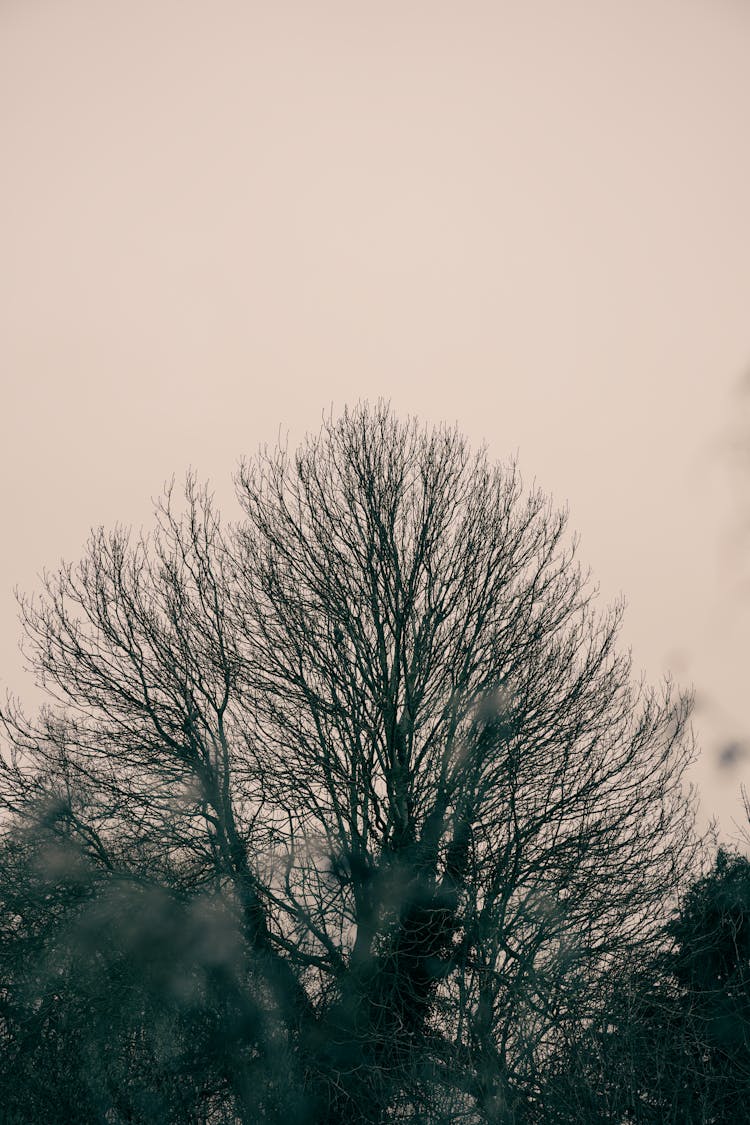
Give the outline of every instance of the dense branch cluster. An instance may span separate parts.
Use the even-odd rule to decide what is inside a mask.
[[[616,649],[620,607],[600,613],[561,514],[538,491],[524,492],[515,465],[492,465],[453,431],[400,422],[383,406],[350,410],[291,455],[282,448],[244,464],[236,481],[243,519],[223,527],[209,493],[190,479],[180,502],[167,490],[152,535],[135,540],[123,529],[93,534],[82,562],[47,576],[43,597],[22,603],[30,657],[51,702],[34,722],[6,709],[7,744],[0,780],[6,830],[0,1031],[37,1074],[45,1066],[90,1121],[531,1122],[579,1120],[562,1077],[602,1019],[625,969],[658,945],[670,897],[693,862],[692,809],[681,782],[691,754],[686,699],[633,681],[629,659]],[[91,1043],[108,1044],[94,1064]]]

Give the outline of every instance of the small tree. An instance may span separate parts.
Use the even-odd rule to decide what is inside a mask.
[[[690,1058],[693,1072],[699,1078],[693,1104],[700,1102],[700,1110],[690,1119],[702,1122],[750,1122],[750,864],[746,857],[719,848],[713,871],[692,883],[668,929],[676,942],[669,966],[678,985],[682,1053]]]
[[[719,848],[713,867],[689,885],[665,930],[666,946],[654,947],[653,956],[618,981],[603,1022],[579,1037],[575,1051],[577,1087],[589,1101],[589,1112],[580,1119],[588,1121],[630,1121],[644,1125],[715,1125],[750,1121],[750,864],[746,858]]]
[[[692,810],[680,783],[691,754],[686,699],[633,683],[629,659],[615,650],[621,607],[599,614],[559,512],[537,490],[524,495],[516,466],[491,465],[454,431],[399,423],[387,407],[361,407],[329,422],[292,457],[282,448],[244,465],[236,482],[245,520],[224,532],[209,495],[189,480],[183,516],[166,493],[152,537],[134,542],[123,530],[93,535],[83,562],[48,577],[43,600],[23,603],[31,657],[55,705],[32,724],[16,713],[5,716],[13,748],[3,769],[3,798],[15,825],[33,820],[41,800],[57,802],[52,830],[71,839],[99,880],[147,880],[184,899],[219,898],[235,918],[241,956],[233,946],[232,1003],[255,1014],[234,1027],[213,1066],[214,1084],[240,1118],[331,1122],[543,1120],[553,1062],[573,1031],[601,1016],[607,973],[653,938],[667,898],[692,859]]]

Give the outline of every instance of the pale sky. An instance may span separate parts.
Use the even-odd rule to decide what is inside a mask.
[[[750,430],[750,406],[738,389],[750,366],[750,0],[496,0],[486,3],[395,0],[235,0],[0,0],[0,500],[5,531],[0,558],[0,687],[31,697],[20,655],[13,586],[34,590],[40,570],[79,557],[92,524],[150,523],[150,501],[166,478],[192,467],[212,481],[225,514],[234,517],[231,473],[240,456],[288,431],[292,444],[332,406],[384,395],[401,412],[454,423],[499,459],[518,451],[523,474],[567,505],[605,600],[624,594],[629,604],[623,640],[652,682],[670,667],[680,682],[696,686],[702,805],[731,837],[741,781],[750,782],[750,756],[719,769],[721,747],[750,738],[748,677],[750,461],[731,463],[728,448]]]

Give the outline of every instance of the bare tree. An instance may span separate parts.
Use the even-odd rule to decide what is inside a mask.
[[[31,658],[56,704],[32,724],[17,713],[5,715],[12,746],[2,773],[2,793],[14,824],[37,816],[40,800],[56,800],[56,820],[102,877],[152,878],[183,894],[219,895],[234,910],[242,955],[233,947],[233,985],[258,1014],[234,1035],[226,1093],[240,1118],[328,1121],[543,1121],[553,1063],[571,1030],[600,1018],[605,977],[654,937],[668,897],[693,858],[692,807],[681,782],[691,755],[687,699],[633,682],[629,658],[615,649],[622,607],[600,613],[561,514],[536,489],[525,494],[515,465],[493,465],[452,430],[401,423],[383,406],[348,410],[290,456],[283,447],[243,465],[236,482],[245,520],[223,532],[209,495],[189,480],[184,516],[166,495],[153,537],[132,543],[124,531],[94,534],[83,562],[48,577],[43,600],[23,603]]]

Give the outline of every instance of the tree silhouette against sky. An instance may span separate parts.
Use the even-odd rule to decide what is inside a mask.
[[[6,708],[7,743],[0,780],[4,810],[6,1010],[0,1025],[42,1114],[45,1083],[31,1080],[52,1057],[70,1099],[87,1097],[91,1120],[383,1122],[397,1120],[502,1122],[551,1120],[557,1062],[571,1036],[605,1011],[612,979],[659,935],[669,897],[694,860],[693,811],[681,781],[692,754],[686,697],[638,684],[616,642],[621,606],[600,612],[561,513],[537,490],[524,491],[516,466],[491,464],[454,430],[401,421],[383,404],[349,409],[292,453],[281,447],[243,464],[236,481],[244,519],[223,527],[208,491],[189,478],[182,503],[167,489],[151,536],[135,538],[123,528],[93,533],[82,561],[47,575],[42,596],[22,601],[27,651],[50,701],[35,719]]]

